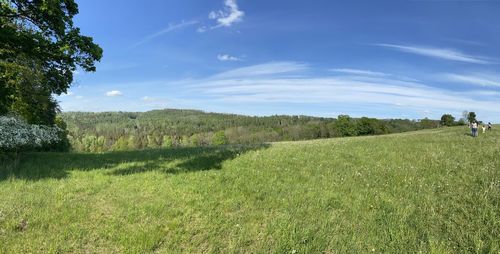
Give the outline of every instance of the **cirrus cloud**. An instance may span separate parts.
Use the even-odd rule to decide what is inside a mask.
[[[375,44],[375,46],[378,46],[413,54],[425,56],[435,58],[454,61],[478,64],[491,64],[491,62],[485,57],[468,55],[459,51],[453,49],[441,48],[430,47],[416,46],[400,45],[392,44]]]

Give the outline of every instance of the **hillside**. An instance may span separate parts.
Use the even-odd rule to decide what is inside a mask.
[[[264,117],[214,113],[192,110],[165,109],[145,112],[104,112],[100,113],[84,112],[67,112],[60,115],[67,124],[70,142],[74,150],[84,152],[123,151],[151,148],[188,147],[208,146],[215,144],[256,144],[266,142],[308,140],[335,137],[386,134],[438,127],[439,121],[426,120],[418,121],[402,119],[386,119],[382,120],[364,117],[357,119],[345,115],[338,118],[329,118],[305,116],[295,116],[277,115]]]
[[[111,253],[116,252],[145,253],[199,253],[203,252],[222,253],[240,252],[257,253],[403,253],[461,253],[465,252],[498,253],[500,249],[500,126],[495,126],[494,131],[473,139],[465,127],[444,128],[381,136],[342,138],[310,141],[271,143],[265,145],[164,149],[93,154],[32,153],[23,155],[19,161],[19,169],[5,168],[0,170],[0,253],[41,252]]]

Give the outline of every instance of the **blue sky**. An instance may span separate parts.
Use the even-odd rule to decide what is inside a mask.
[[[463,110],[476,111],[481,120],[500,122],[500,20],[500,1],[475,0],[417,0],[411,1],[381,0],[373,1],[351,0],[321,0],[309,1],[277,0],[185,0],[181,1],[159,0],[138,1],[126,0],[79,0],[80,13],[74,20],[84,34],[94,37],[104,50],[104,56],[95,73],[76,72],[74,84],[67,94],[57,97],[64,111],[144,111],[163,108],[181,108],[252,115],[297,114],[332,117],[342,114],[383,118],[438,118],[444,113],[451,113],[459,118]]]

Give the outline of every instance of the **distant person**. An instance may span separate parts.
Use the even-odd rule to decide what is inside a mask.
[[[484,134],[485,133],[487,128],[486,127],[485,125],[482,125],[482,133]]]
[[[488,131],[491,131],[492,130],[492,126],[491,122],[488,122]]]
[[[475,121],[471,123],[472,136],[475,137],[479,136],[478,135],[478,123]]]

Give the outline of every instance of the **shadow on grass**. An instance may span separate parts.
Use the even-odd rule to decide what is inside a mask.
[[[164,149],[158,149],[138,151],[114,152],[99,154],[71,153],[27,153],[19,155],[16,163],[12,161],[8,162],[4,160],[0,169],[0,182],[11,178],[16,179],[22,179],[34,181],[42,179],[61,179],[67,177],[71,171],[80,171],[103,170],[109,175],[128,175],[151,171],[159,171],[168,174],[175,174],[189,172],[221,169],[223,162],[234,158],[249,151],[265,149],[270,146],[266,144],[261,145],[243,146],[231,146],[188,148]]]

